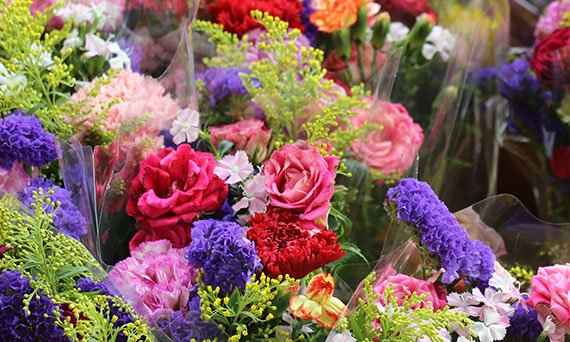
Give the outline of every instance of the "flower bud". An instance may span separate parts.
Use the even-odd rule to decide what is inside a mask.
[[[390,30],[390,26],[391,22],[390,16],[388,12],[382,12],[378,17],[375,23],[372,28],[372,33],[373,31],[371,42],[374,48],[378,50],[383,47],[388,34]]]
[[[411,49],[422,47],[426,39],[432,30],[435,23],[435,17],[430,14],[425,13],[418,17],[415,24],[408,35],[408,39],[409,45]]]
[[[363,44],[366,38],[366,34],[367,22],[368,18],[367,9],[366,5],[359,7],[357,14],[357,20],[355,24],[351,28],[351,39],[357,44]]]
[[[350,33],[347,27],[344,29],[340,30],[333,33],[333,40],[335,47],[336,52],[339,57],[344,61],[348,61],[351,57],[352,49],[350,39]]]

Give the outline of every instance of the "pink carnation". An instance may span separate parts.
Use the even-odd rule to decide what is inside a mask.
[[[138,137],[148,136],[155,139],[162,129],[170,128],[172,122],[179,112],[180,108],[176,102],[165,91],[158,81],[154,79],[129,70],[123,70],[108,83],[101,87],[97,96],[88,102],[95,106],[91,112],[91,117],[83,123],[79,138],[84,142],[88,133],[87,129],[94,124],[93,119],[101,113],[101,106],[105,107],[115,99],[119,98],[120,102],[112,105],[108,112],[108,116],[101,123],[104,129],[110,132],[118,129],[125,122],[139,119],[145,114],[151,117],[130,137],[134,140]],[[72,102],[77,103],[86,98],[88,93],[93,87],[95,80],[85,86],[71,97]]]
[[[267,158],[268,148],[268,144],[271,137],[271,130],[267,129],[262,121],[257,119],[252,118],[250,119],[223,126],[209,128],[211,135],[212,144],[217,148],[223,139],[235,143],[234,151],[240,150],[244,150],[251,159],[258,162],[262,162]]]
[[[29,177],[23,167],[22,162],[15,162],[12,167],[11,171],[7,171],[1,168],[0,169],[0,191],[3,191],[9,194],[14,195],[21,191],[24,185],[28,185],[29,181]]]
[[[541,313],[547,315],[551,313],[559,322],[570,329],[570,264],[566,264],[539,268],[537,275],[531,278],[532,293],[526,303]]]
[[[166,240],[141,243],[138,248],[132,251],[132,256],[118,263],[109,273],[109,277],[119,289],[125,290],[131,287],[142,302],[148,311],[147,318],[154,320],[170,319],[173,311],[186,310],[190,291],[195,283],[197,275],[196,271],[192,269],[184,257],[185,249],[172,248],[172,244]]]
[[[394,292],[391,296],[396,298],[398,305],[402,305],[405,297],[410,297],[414,291],[417,295],[428,294],[428,296],[417,306],[411,308],[414,309],[418,307],[423,308],[427,306],[432,306],[436,310],[441,310],[447,305],[446,298],[447,294],[444,287],[436,285],[432,282],[418,279],[402,274],[396,274],[395,270],[390,267],[380,280],[373,286],[373,292],[379,295],[377,301],[383,305],[386,305],[384,298],[384,293],[387,288],[394,287]]]
[[[368,107],[375,105],[373,109],[367,110],[356,109],[360,112],[351,118],[355,129],[368,122],[383,126],[382,130],[373,130],[365,137],[363,143],[358,138],[351,149],[358,154],[362,161],[372,169],[388,175],[394,172],[406,172],[412,165],[423,142],[424,136],[421,127],[414,122],[404,106],[400,104],[379,101],[375,103],[373,97],[364,98]]]
[[[561,28],[560,24],[564,19],[564,14],[570,12],[570,2],[556,1],[552,1],[547,7],[543,16],[539,20],[535,28],[534,35],[536,39],[541,39],[550,35],[556,30]]]

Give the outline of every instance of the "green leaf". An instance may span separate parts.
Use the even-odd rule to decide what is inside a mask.
[[[359,248],[355,245],[354,244],[345,242],[346,243],[341,243],[341,249],[343,249],[351,252],[357,255],[358,256],[368,264],[366,265],[370,265],[368,261]]]
[[[83,266],[78,266],[74,267],[62,267],[57,270],[56,275],[56,276],[58,280],[66,278],[70,278],[80,274],[83,273],[90,272],[88,271],[90,270]]]
[[[239,298],[241,294],[239,290],[240,289],[235,289],[232,293],[229,298],[229,301],[227,305],[230,308],[235,308],[235,307],[239,300]]]
[[[222,140],[218,148],[218,153],[222,158],[234,145],[234,143],[226,140]]]

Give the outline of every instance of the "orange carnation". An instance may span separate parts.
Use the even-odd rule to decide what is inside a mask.
[[[318,27],[319,31],[329,33],[337,31],[353,25],[357,20],[358,5],[364,0],[323,0],[319,7],[310,17],[310,22]]]

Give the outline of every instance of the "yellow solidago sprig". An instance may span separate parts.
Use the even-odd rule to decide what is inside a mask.
[[[73,133],[71,124],[66,120],[59,107],[68,99],[69,95],[64,92],[74,86],[75,80],[71,75],[72,66],[65,62],[72,50],[61,51],[57,48],[70,33],[70,23],[66,24],[61,30],[55,30],[49,33],[44,32],[48,17],[54,9],[45,10],[43,14],[38,11],[34,17],[29,11],[33,1],[15,0],[7,4],[7,0],[0,0],[0,66],[0,73],[3,78],[0,84],[0,117],[16,109],[23,110],[28,113],[34,113],[42,122],[46,131],[56,134],[65,138]]]
[[[198,32],[205,32],[208,36],[208,42],[215,44],[217,55],[211,58],[204,58],[203,60],[204,64],[211,68],[215,67],[224,68],[238,67],[241,68],[245,63],[246,55],[248,50],[251,45],[247,40],[247,35],[244,35],[241,39],[235,34],[225,31],[222,25],[210,22],[210,21],[197,20],[192,23],[191,29],[192,29]]]
[[[359,306],[354,313],[348,316],[348,328],[354,338],[361,342],[371,342],[378,338],[378,341],[405,342],[413,341],[426,337],[435,342],[441,342],[445,340],[439,335],[440,329],[451,329],[452,326],[464,328],[474,323],[469,319],[464,314],[452,311],[447,307],[442,310],[434,311],[432,306],[419,307],[428,294],[417,295],[414,291],[411,297],[404,297],[401,305],[397,303],[397,297],[393,296],[394,292],[394,287],[387,288],[384,293],[384,307],[377,303],[379,295],[374,293],[372,285],[376,277],[373,272],[363,282],[363,288],[364,298],[359,298]]]
[[[243,341],[272,341],[275,337],[278,324],[282,324],[281,316],[288,306],[292,293],[290,289],[299,283],[287,276],[272,279],[263,274],[253,276],[251,281],[247,283],[243,292],[238,289],[223,297],[219,297],[219,288],[213,288],[200,282],[199,292],[203,321],[217,323],[222,331],[229,335],[228,342]]]
[[[33,213],[27,214],[24,207],[15,199],[7,195],[0,200],[0,246],[4,245],[10,249],[0,260],[0,269],[16,269],[21,270],[22,274],[30,278],[35,277],[39,286],[47,296],[52,297],[58,294],[64,297],[66,292],[75,287],[77,278],[83,277],[94,278],[102,274],[102,270],[97,262],[86,248],[78,241],[64,234],[58,232],[51,226],[53,214],[57,211],[60,203],[54,203],[48,197],[53,190],[45,194],[41,188],[34,194]],[[44,210],[48,206],[53,207],[52,213],[46,214]]]

